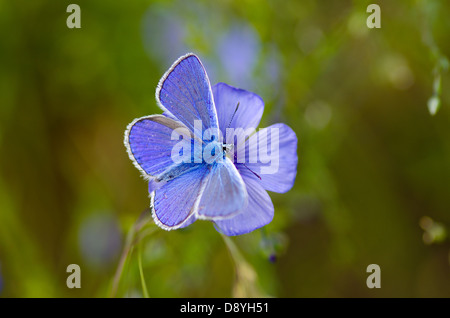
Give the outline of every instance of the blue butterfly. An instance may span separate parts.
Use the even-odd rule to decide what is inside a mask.
[[[250,232],[271,222],[274,214],[274,207],[266,190],[283,193],[289,190],[294,184],[297,168],[297,138],[292,129],[283,124],[276,124],[256,133],[255,130],[261,119],[264,107],[262,99],[256,94],[221,83],[211,87],[206,71],[198,57],[191,53],[179,58],[162,77],[156,90],[156,100],[164,114],[147,116],[136,119],[129,124],[125,132],[124,142],[131,160],[149,182],[149,189],[153,219],[157,225],[166,230],[186,227],[198,219],[211,220],[215,225],[217,230],[227,235],[238,235]],[[241,161],[238,154],[243,155],[246,159]]]

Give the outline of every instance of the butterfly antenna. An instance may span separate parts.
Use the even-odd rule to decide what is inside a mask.
[[[252,170],[244,163],[243,164],[244,166],[257,177],[261,180],[263,179],[256,173]]]
[[[241,102],[238,102],[234,112],[228,125],[227,128],[229,128],[232,121],[233,120],[236,113],[239,107],[240,103]]]

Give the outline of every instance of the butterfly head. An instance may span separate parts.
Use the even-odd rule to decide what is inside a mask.
[[[226,158],[227,157],[231,160],[233,161],[234,157],[233,146],[232,144],[227,144],[214,140],[212,140],[204,146],[203,154],[205,162],[210,164],[216,162],[220,162]]]
[[[222,144],[223,156],[223,158],[228,157],[233,163],[234,159],[234,153],[233,148],[234,150],[234,145],[232,144]]]

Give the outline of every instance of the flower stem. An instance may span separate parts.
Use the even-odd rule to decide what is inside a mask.
[[[138,247],[138,263],[141,281],[142,286],[143,294],[145,298],[150,298],[149,295],[146,284],[142,266],[142,248],[140,244]]]
[[[143,235],[136,237],[139,233],[151,220],[149,211],[147,209],[142,212],[140,216],[130,229],[127,236],[125,243],[115,274],[114,274],[112,286],[109,297],[116,297],[120,281],[123,274],[124,269],[130,254],[135,244],[139,243],[144,237]],[[152,231],[149,233],[148,234],[152,233]]]

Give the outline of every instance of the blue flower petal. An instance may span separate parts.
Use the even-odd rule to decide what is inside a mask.
[[[248,205],[240,213],[233,217],[215,222],[216,229],[228,236],[232,236],[244,234],[251,232],[266,225],[272,221],[274,214],[274,207],[270,197],[266,191],[262,186],[260,180],[250,171],[248,169],[239,171],[246,185],[248,196]]]
[[[264,109],[264,102],[257,94],[241,89],[235,88],[224,83],[218,83],[212,88],[219,124],[219,126],[224,136],[228,127],[233,128],[240,128],[244,129],[248,128],[252,128],[256,129],[261,119]],[[239,102],[238,110],[235,114],[236,107]]]
[[[241,173],[244,171],[249,169],[260,176],[260,183],[263,188],[269,191],[280,193],[284,193],[290,190],[294,184],[296,176],[298,159],[297,154],[297,138],[295,132],[288,126],[284,124],[278,123],[265,128],[269,131],[272,129],[277,129],[279,145],[278,150],[278,162],[276,166],[274,162],[265,163],[261,163],[259,153],[261,150],[261,131],[249,138],[246,143],[246,152],[250,158],[258,158],[258,163],[247,163],[245,165],[238,165],[238,169]],[[268,169],[271,165],[275,168],[277,168],[275,173],[264,173],[264,169]],[[268,139],[267,149],[271,148],[270,136]]]

